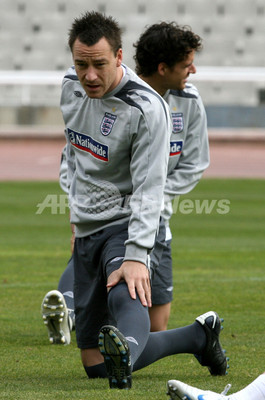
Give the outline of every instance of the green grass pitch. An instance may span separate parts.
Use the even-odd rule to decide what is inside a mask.
[[[166,399],[166,382],[170,379],[179,379],[193,385],[221,392],[227,383],[232,383],[232,392],[237,391],[258,376],[265,368],[265,308],[265,189],[263,180],[223,180],[203,179],[192,193],[174,202],[174,213],[171,224],[173,234],[174,298],[169,328],[186,325],[193,322],[198,315],[209,310],[216,310],[224,320],[224,329],[221,334],[221,341],[230,359],[230,369],[227,377],[211,377],[206,368],[201,367],[192,355],[179,355],[166,358],[134,374],[133,387],[130,391],[109,390],[107,380],[88,380],[82,367],[73,332],[71,346],[54,346],[49,344],[46,329],[42,322],[40,307],[42,299],[46,292],[57,287],[58,281],[70,255],[70,230],[67,212],[64,208],[62,193],[57,182],[26,182],[0,183],[0,361],[0,398],[10,400],[51,400],[128,399],[161,400]],[[47,194],[51,195],[48,202],[49,207],[39,214],[37,205],[42,204]]]

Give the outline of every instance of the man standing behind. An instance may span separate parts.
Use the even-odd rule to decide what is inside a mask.
[[[173,22],[169,23],[164,22],[150,26],[142,35],[135,45],[136,49],[135,57],[137,74],[161,95],[169,105],[173,128],[170,141],[169,169],[165,189],[165,206],[162,214],[166,222],[167,230],[167,236],[159,267],[156,271],[152,283],[152,307],[149,311],[152,331],[166,330],[169,319],[173,285],[171,249],[171,234],[169,226],[169,220],[172,214],[172,200],[177,196],[188,193],[196,186],[209,164],[209,150],[206,115],[202,101],[197,89],[192,85],[187,83],[189,75],[197,73],[194,63],[195,52],[201,49],[201,38],[186,27],[181,27]]]

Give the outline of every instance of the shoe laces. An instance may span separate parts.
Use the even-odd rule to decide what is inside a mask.
[[[232,385],[231,384],[227,384],[224,389],[222,393],[220,394],[222,395],[226,395],[230,389]]]

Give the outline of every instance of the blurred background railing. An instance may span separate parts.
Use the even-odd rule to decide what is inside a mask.
[[[71,55],[67,45],[68,31],[74,18],[86,11],[93,10],[103,12],[116,18],[123,30],[124,62],[134,70],[134,44],[147,26],[160,21],[175,21],[181,25],[190,25],[193,31],[203,38],[203,50],[196,55],[197,74],[190,77],[190,81],[198,87],[206,108],[209,128],[250,128],[264,130],[265,123],[265,0],[259,0],[126,0],[114,0],[110,2],[103,0],[0,0],[0,132],[7,132],[15,129],[23,131],[31,126],[37,126],[43,129],[58,131],[64,127],[59,107],[61,82],[65,72],[72,63]]]

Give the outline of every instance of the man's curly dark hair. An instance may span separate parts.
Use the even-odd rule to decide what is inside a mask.
[[[136,64],[136,74],[144,76],[149,76],[156,72],[158,67],[159,63],[163,62],[169,66],[167,67],[172,67],[177,63],[185,60],[188,55],[192,50],[199,51],[202,47],[202,39],[197,34],[193,33],[189,26],[185,26],[181,27],[174,22],[166,23],[168,22],[160,22],[162,23],[155,24],[149,27],[140,37],[138,41],[134,46],[137,49],[134,57]]]

